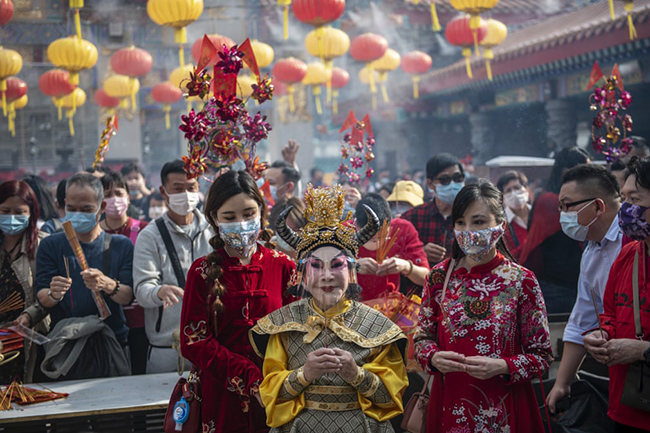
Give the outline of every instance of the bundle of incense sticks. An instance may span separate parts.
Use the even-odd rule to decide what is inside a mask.
[[[597,299],[596,294],[593,288],[591,290],[591,296],[595,313],[598,321],[599,329],[601,333],[601,337],[603,335],[603,331],[602,324],[599,314],[597,303]]]
[[[23,308],[25,304],[24,301],[17,292],[12,292],[4,301],[0,302],[0,314],[5,314],[5,313]]]
[[[87,270],[89,267],[82,249],[73,227],[70,221],[63,222],[63,228],[70,245],[82,270]],[[100,318],[105,319],[111,315],[111,313],[105,301],[99,293],[93,291],[93,297],[99,312]]]
[[[25,405],[54,400],[67,397],[68,393],[59,393],[48,389],[42,390],[24,386],[22,382],[14,380],[11,384],[5,387],[4,390],[0,390],[0,411],[12,409],[11,403],[14,402],[21,405]]]
[[[390,234],[390,224],[389,220],[384,220],[381,228],[379,234],[379,246],[377,250],[377,263],[381,264],[386,258],[389,252],[392,248],[397,238],[397,234],[399,233],[399,228],[396,229],[392,236]]]

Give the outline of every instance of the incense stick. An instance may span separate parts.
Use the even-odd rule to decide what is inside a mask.
[[[596,295],[594,290],[592,287],[591,292],[591,296],[596,317],[598,321],[599,329],[601,333],[601,337],[604,334],[602,326],[601,318],[600,320],[597,304]]]
[[[68,260],[66,256],[63,256],[66,273],[66,276],[69,280],[70,278],[69,265]]]
[[[399,232],[399,228],[397,228],[391,237],[390,230],[390,224],[388,220],[385,220],[382,225],[379,235],[379,246],[377,250],[377,261],[380,265],[385,259],[392,248],[394,244],[397,239],[397,235]]]
[[[82,270],[87,270],[89,267],[75,231],[70,221],[63,222],[63,228],[69,243]],[[111,315],[111,312],[102,296],[98,292],[93,292],[93,298],[97,307],[101,318],[105,319]]]
[[[26,305],[24,301],[17,292],[12,292],[6,299],[0,303],[0,314],[3,314],[12,311],[16,310],[21,309]]]

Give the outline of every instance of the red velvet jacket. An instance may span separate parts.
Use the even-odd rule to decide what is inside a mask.
[[[222,249],[217,252],[223,257],[222,265],[223,273],[220,282],[227,288],[222,300],[225,309],[217,318],[217,332],[215,336],[212,285],[206,274],[209,266],[205,257],[195,261],[188,273],[181,317],[181,354],[201,369],[202,413],[203,433],[256,433],[268,431],[263,410],[251,395],[252,391],[257,389],[263,378],[261,371],[261,361],[252,350],[248,337],[248,331],[261,318],[293,300],[286,296],[286,289],[295,269],[295,264],[284,254],[258,245],[249,265],[242,265],[239,259],[231,257]]]
[[[641,323],[645,341],[650,340],[650,280],[647,274],[648,265],[643,242],[633,241],[624,246],[612,266],[610,273],[603,300],[604,312],[600,317],[603,324],[603,330],[607,332],[610,339],[635,339],[635,326],[634,321],[632,279],[635,252],[639,251],[639,290]],[[650,424],[650,412],[641,411],[621,404],[620,401],[629,365],[628,363],[610,366],[609,401],[608,417],[622,424],[646,430]]]

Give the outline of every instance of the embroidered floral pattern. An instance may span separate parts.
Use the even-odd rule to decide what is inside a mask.
[[[184,328],[183,332],[186,339],[186,344],[191,345],[204,340],[207,338],[207,325],[205,321],[202,320],[197,323],[191,322]]]
[[[216,433],[216,430],[214,422],[212,420],[207,423],[202,423],[202,432],[205,433]]]
[[[243,379],[239,377],[236,377],[227,379],[228,385],[227,389],[232,392],[238,394],[241,400],[241,407],[243,413],[248,413],[250,406],[250,393],[246,393],[245,385]]]

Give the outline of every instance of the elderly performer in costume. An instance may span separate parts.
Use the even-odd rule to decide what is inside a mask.
[[[267,415],[267,424],[276,432],[342,431],[372,433],[394,432],[388,420],[403,412],[402,394],[408,383],[404,358],[407,341],[401,330],[382,314],[356,301],[360,289],[356,282],[355,265],[358,248],[372,238],[379,228],[379,221],[370,208],[366,207],[369,222],[357,233],[353,225],[340,220],[345,205],[342,187],[312,189],[310,184],[305,195],[307,225],[297,234],[286,226],[286,216],[290,208],[281,214],[276,225],[278,234],[298,252],[297,291],[308,296],[280,309],[259,320],[250,333],[253,346],[264,359],[263,370],[264,378],[259,390]]]

